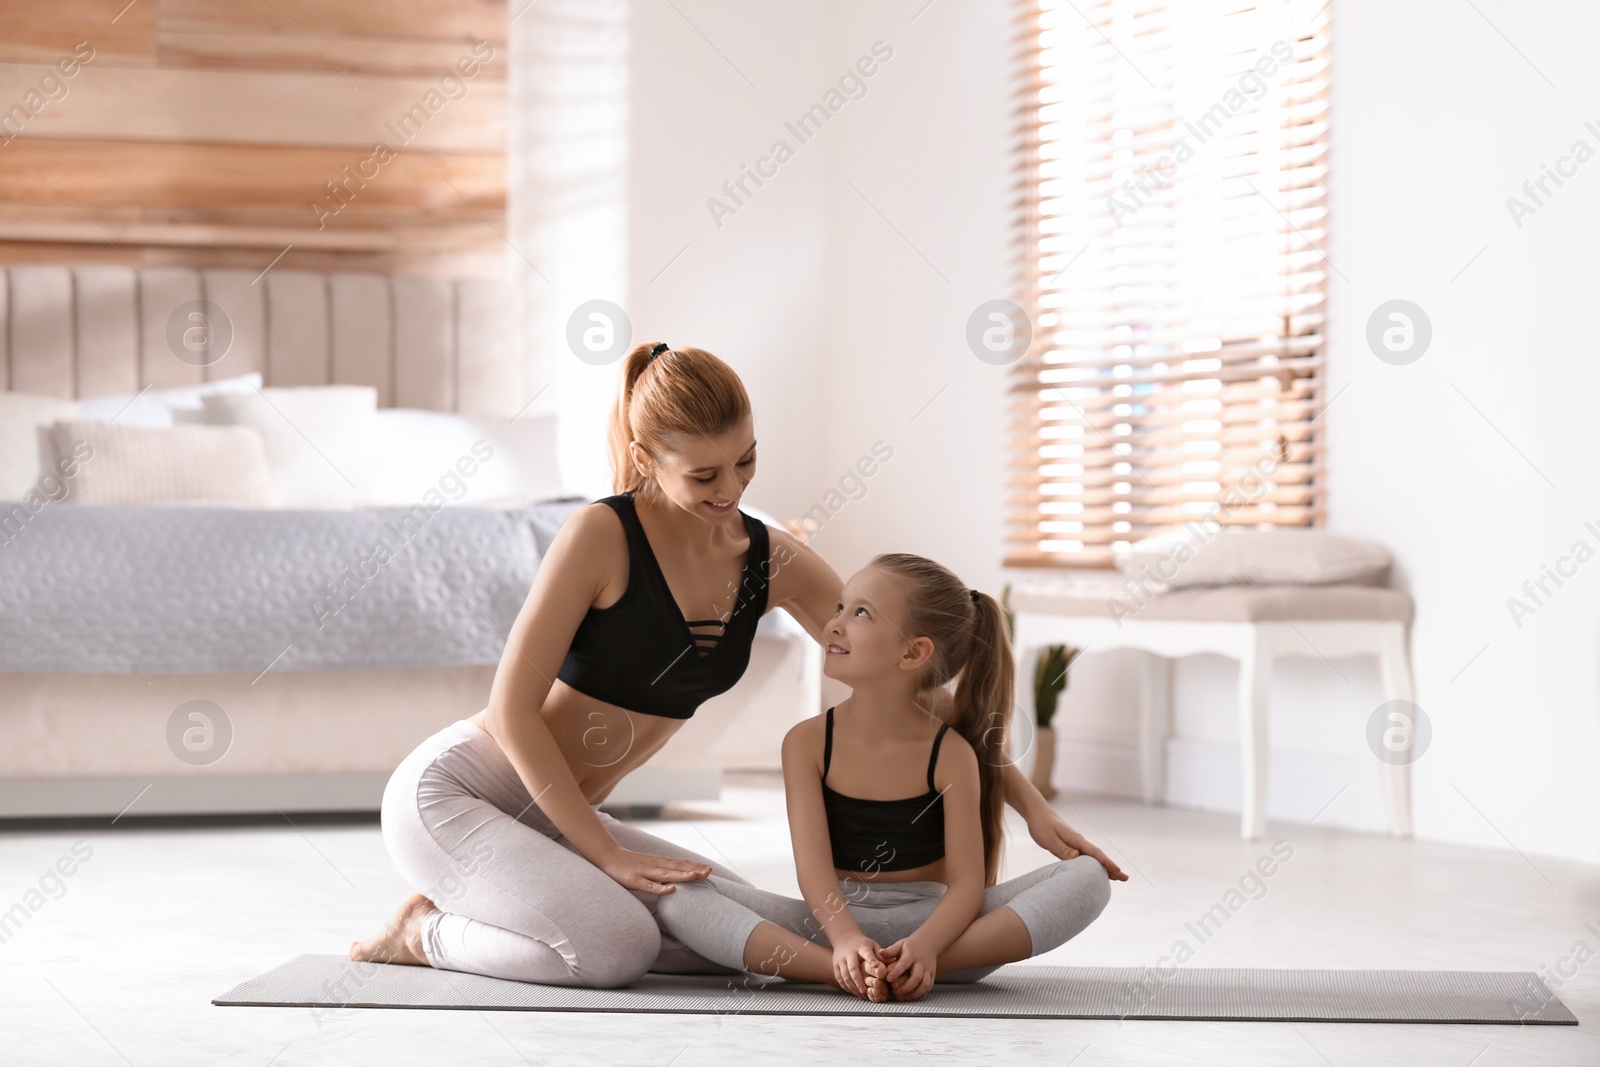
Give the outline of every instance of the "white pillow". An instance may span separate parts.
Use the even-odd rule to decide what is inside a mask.
[[[370,386],[332,385],[328,386],[266,388],[244,393],[223,393],[204,396],[201,404],[207,424],[249,426],[261,432],[280,507],[343,509],[355,506],[370,476],[377,391]]]
[[[52,428],[58,455],[83,457],[73,478],[68,480],[68,499],[74,504],[97,505],[187,504],[244,507],[269,507],[275,494],[260,433],[248,427],[190,426],[160,428],[132,427],[96,420],[58,420]]]
[[[415,409],[391,408],[377,411],[373,468],[362,503],[368,506],[455,505],[479,506],[492,505],[511,506],[566,495],[557,465],[555,416],[526,417],[513,421]]]
[[[1381,576],[1391,564],[1391,554],[1380,544],[1312,529],[1287,528],[1263,531],[1224,527],[1206,537],[1201,526],[1191,525],[1143,539],[1116,555],[1116,567],[1129,575],[1148,573],[1152,582],[1166,588],[1236,584],[1300,584],[1367,583]]]
[[[210,395],[249,393],[261,388],[263,378],[259,372],[252,372],[239,376],[205,383],[196,386],[147,390],[140,394],[120,394],[80,399],[79,418],[108,422],[114,418],[119,425],[155,428],[174,426],[174,412],[200,412],[203,398]],[[180,420],[185,422],[206,421],[197,417]]]
[[[0,501],[22,501],[34,488],[47,468],[59,478],[56,450],[48,427],[58,420],[79,417],[79,402],[69,399],[14,392],[0,392]],[[41,487],[44,495],[52,499],[60,499],[55,490],[56,482]]]

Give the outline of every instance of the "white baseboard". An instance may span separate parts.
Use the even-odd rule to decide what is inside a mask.
[[[157,815],[265,814],[307,812],[351,812],[378,811],[388,774],[351,774],[285,775],[194,775],[165,777],[11,778],[0,780],[0,818],[153,816]]]
[[[122,817],[188,815],[280,814],[314,812],[378,812],[389,774],[331,773],[288,775],[194,775],[163,777],[0,778],[0,818]],[[659,807],[669,802],[719,798],[722,772],[716,769],[656,770],[647,767],[623,777],[605,802],[604,807]]]
[[[1378,776],[1371,758],[1276,749],[1271,754],[1266,817],[1277,822],[1308,823],[1315,817],[1315,825],[1387,833],[1389,829],[1384,811]],[[1166,743],[1166,805],[1236,815],[1241,812],[1241,764],[1237,747],[1174,737]],[[1140,800],[1142,794],[1138,746],[1132,741],[1091,741],[1060,738],[1053,781],[1063,791]]]

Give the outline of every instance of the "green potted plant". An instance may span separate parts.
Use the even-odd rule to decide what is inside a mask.
[[[1051,724],[1061,695],[1067,687],[1070,667],[1082,650],[1069,645],[1058,644],[1044,647],[1036,663],[1033,680],[1036,724],[1035,755],[1031,780],[1045,798],[1057,795],[1052,780],[1055,751],[1055,733]],[[1004,587],[1001,599],[1009,637],[1014,640],[1014,614],[1009,607],[1010,584]]]

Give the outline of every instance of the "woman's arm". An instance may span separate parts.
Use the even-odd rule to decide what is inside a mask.
[[[834,615],[843,590],[843,579],[818,553],[787,530],[769,526],[770,554],[769,577],[769,607],[784,607],[819,644],[824,643],[822,628]]]
[[[799,885],[803,897],[834,951],[834,968],[841,985],[863,997],[867,995],[864,978],[865,960],[869,954],[873,959],[879,946],[863,933],[851,912],[833,864],[832,850],[822,798],[819,756],[822,744],[819,716],[798,723],[787,734],[781,747],[788,816]]]
[[[1090,855],[1103,865],[1112,880],[1128,880],[1128,876],[1098,847],[1088,841],[1055,811],[1016,764],[1007,760],[1000,769],[1005,801],[1025,819],[1031,836],[1037,844],[1059,859],[1069,859],[1081,854]],[[945,722],[953,721],[953,694],[948,688],[937,687],[922,694],[928,703],[926,709]]]
[[[559,529],[538,569],[528,595],[510,631],[490,691],[486,729],[505,752],[533,799],[578,852],[624,886],[656,893],[671,892],[668,882],[690,880],[710,872],[703,864],[627,851],[611,836],[589,804],[541,712],[577,628],[602,587],[617,533],[600,525],[610,521],[592,506],[575,511]]]
[[[944,739],[935,770],[935,784],[944,797],[945,851],[944,863],[946,890],[927,919],[913,933],[883,950],[882,957],[890,964],[887,977],[898,999],[918,999],[933,986],[937,957],[965,931],[981,911],[986,886],[980,799],[981,788],[976,754],[964,738],[952,731]]]

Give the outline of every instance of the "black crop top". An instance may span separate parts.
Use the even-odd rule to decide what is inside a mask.
[[[933,743],[927,771],[928,792],[918,796],[889,800],[876,800],[853,797],[836,792],[825,784],[833,746],[833,707],[826,714],[822,793],[835,869],[855,871],[892,871],[914,869],[937,861],[945,855],[943,794],[934,787],[934,771],[943,737],[950,725],[942,724]]]
[[[617,601],[604,608],[591,607],[579,624],[557,676],[574,689],[596,699],[643,714],[679,719],[690,718],[700,703],[731,688],[745,672],[757,623],[768,605],[769,537],[765,523],[741,511],[750,540],[733,609],[728,619],[686,620],[675,600],[637,516],[632,493],[624,493],[599,499],[615,510],[625,530],[629,559],[628,587]],[[721,632],[698,633],[690,627],[717,627]]]

